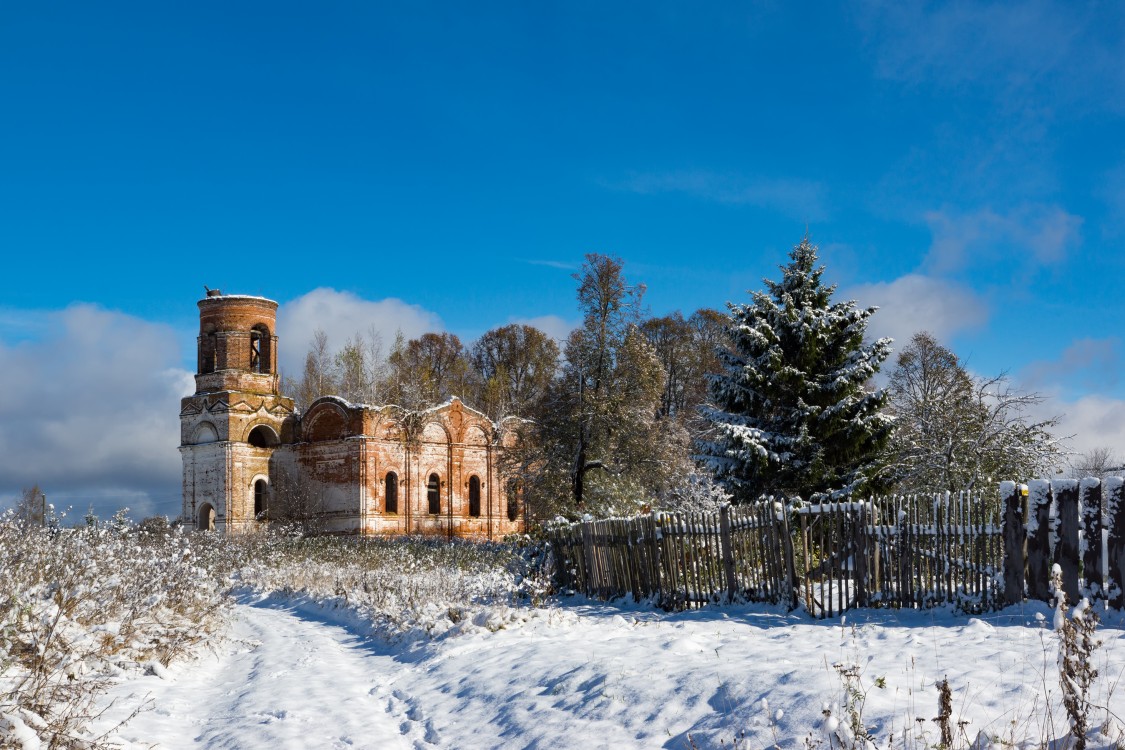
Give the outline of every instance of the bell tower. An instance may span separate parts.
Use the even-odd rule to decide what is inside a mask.
[[[206,297],[198,301],[200,320],[195,394],[181,399],[181,452],[183,460],[183,497],[182,520],[200,529],[238,533],[259,529],[267,519],[274,451],[284,442],[292,442],[293,401],[280,395],[277,367],[276,302],[262,297],[243,295],[224,295],[221,291],[208,289]]]

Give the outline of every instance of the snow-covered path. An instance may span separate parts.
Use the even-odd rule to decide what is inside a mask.
[[[132,678],[114,689],[116,719],[149,694],[152,707],[135,718],[116,736],[128,748],[417,748],[427,750],[568,750],[575,747],[714,749],[732,746],[797,748],[840,743],[827,736],[846,715],[847,690],[840,670],[851,667],[862,704],[862,721],[880,741],[921,747],[936,744],[937,681],[948,677],[964,746],[982,731],[1017,746],[1022,738],[1058,737],[1067,719],[1057,704],[1056,636],[1049,628],[1051,609],[1033,603],[978,618],[939,611],[857,611],[832,621],[814,621],[804,614],[754,606],[712,608],[672,614],[572,599],[544,609],[492,607],[453,622],[438,608],[432,621],[445,627],[396,639],[367,636],[371,621],[339,601],[277,595],[263,599],[245,596],[234,609],[231,629],[213,653],[198,661],[177,664],[167,675]],[[1125,630],[1117,614],[1098,631],[1103,642],[1094,659],[1103,677],[1094,688],[1095,721],[1125,716],[1125,691],[1115,690],[1125,675]]]
[[[429,748],[436,735],[413,707],[409,697],[392,686],[396,675],[403,673],[404,665],[338,625],[316,620],[315,616],[268,601],[238,604],[232,630],[218,657],[181,665],[164,680],[148,678],[121,685],[114,693],[122,705],[133,705],[148,695],[152,707],[131,720],[115,739],[128,746],[176,748],[195,745],[210,748]]]

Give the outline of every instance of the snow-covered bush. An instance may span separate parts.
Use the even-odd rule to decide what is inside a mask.
[[[9,518],[0,519],[0,664],[0,747],[47,747],[96,746],[102,738],[89,736],[88,723],[96,712],[96,701],[113,675],[132,670],[158,671],[220,627],[224,605],[222,577],[221,546],[177,533],[141,534],[126,526],[109,530],[64,530],[19,526]]]
[[[324,537],[307,539],[262,535],[230,541],[242,557],[235,576],[241,584],[262,593],[301,593],[320,600],[336,597],[370,618],[374,626],[389,636],[419,628],[432,634],[484,608],[542,601],[551,584],[543,560],[543,544],[481,543],[413,538],[364,539]]]

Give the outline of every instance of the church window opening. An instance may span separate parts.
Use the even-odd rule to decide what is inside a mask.
[[[263,448],[276,447],[280,442],[276,433],[268,425],[258,425],[252,429],[247,438],[247,442],[251,445],[258,448]]]
[[[398,513],[398,480],[397,475],[393,472],[388,472],[385,479],[385,511],[388,513]]]
[[[256,373],[267,374],[271,373],[271,356],[270,349],[271,337],[268,329],[262,325],[252,327],[250,334],[250,371]]]
[[[438,515],[441,513],[440,500],[440,478],[436,473],[430,475],[427,487],[428,513],[432,515]]]
[[[509,521],[513,522],[517,520],[519,514],[520,500],[520,485],[516,480],[512,480],[507,483],[507,516]]]
[[[250,356],[250,368],[252,372],[258,373],[262,372],[262,363],[261,359],[262,351],[262,345],[261,334],[258,330],[251,331],[251,338],[250,343],[251,347]]]
[[[479,477],[473,475],[469,481],[469,515],[472,517],[479,517],[481,514],[481,483]]]
[[[208,374],[215,372],[216,362],[216,336],[214,332],[209,332],[199,338],[199,370],[201,374]]]
[[[265,519],[268,508],[268,483],[263,479],[258,479],[254,484],[254,513],[255,519],[260,521]]]

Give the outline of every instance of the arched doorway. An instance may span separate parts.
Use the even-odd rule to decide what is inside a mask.
[[[197,529],[203,531],[215,531],[215,512],[213,506],[208,503],[204,503],[200,508],[198,514],[198,518]]]

